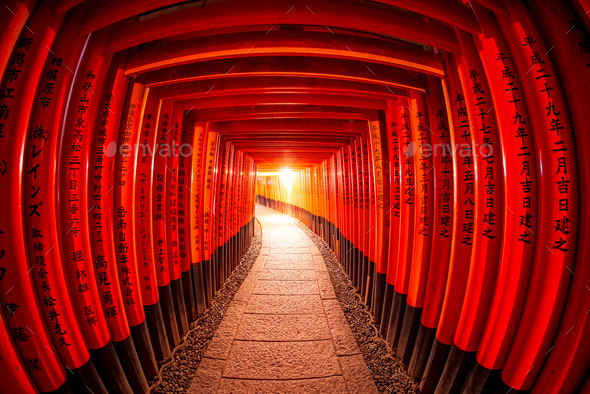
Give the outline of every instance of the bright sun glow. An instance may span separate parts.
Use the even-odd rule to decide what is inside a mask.
[[[289,193],[291,193],[291,192],[293,185],[294,178],[294,174],[291,170],[287,169],[285,169],[281,171],[280,175],[281,179],[283,182]]]

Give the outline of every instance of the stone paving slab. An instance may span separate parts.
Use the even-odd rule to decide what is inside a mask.
[[[287,295],[312,294],[319,294],[319,290],[317,281],[303,281],[281,280],[265,280],[263,281],[258,281],[256,286],[254,289],[253,294],[264,294]]]
[[[342,393],[347,392],[346,385],[342,376],[332,376],[332,377],[298,380],[253,380],[231,379],[221,379],[220,392],[227,393],[277,393],[281,394],[304,393]]]
[[[299,269],[295,270],[272,270],[266,267],[261,273],[259,280],[289,280],[312,281],[316,281],[316,271],[312,269],[308,270]]]
[[[257,295],[253,294],[250,298],[244,313],[271,314],[323,314],[324,312],[319,294],[313,295]]]
[[[340,366],[334,352],[331,340],[321,340],[319,341],[287,342],[268,342],[238,341],[234,342],[222,376],[226,378],[259,379],[305,379],[332,376],[341,374]]]
[[[188,393],[296,393],[300,392],[345,393],[375,393],[377,389],[335,295],[323,257],[313,242],[295,223],[294,219],[264,207],[256,206],[256,215],[262,226],[263,234],[262,251],[231,303],[207,348]]]
[[[308,261],[304,262],[300,261],[283,261],[275,260],[273,261],[267,261],[264,267],[273,270],[279,270],[283,269],[290,270],[295,270],[299,269],[304,270],[315,270],[316,266],[312,261]]]
[[[271,253],[268,257],[268,261],[295,262],[312,262],[315,260],[310,253],[298,254],[275,254]]]
[[[340,356],[339,359],[343,373],[344,378],[348,387],[349,393],[361,393],[365,394],[372,393],[379,393],[376,387],[370,371],[367,367],[363,358],[362,355],[352,355],[350,356]]]
[[[328,340],[332,339],[325,317],[321,315],[273,315],[245,314],[235,337],[236,340],[265,341],[299,341]]]

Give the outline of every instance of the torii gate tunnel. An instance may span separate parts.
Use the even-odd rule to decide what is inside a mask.
[[[148,383],[194,320],[207,309],[252,242],[255,202],[294,216],[323,238],[369,308],[379,332],[426,393],[531,391],[535,393],[590,393],[590,233],[590,172],[588,103],[590,88],[590,0],[382,0],[289,2],[256,0],[158,1],[4,0],[0,9],[0,297],[0,393],[68,392],[80,382],[94,392],[148,392]]]

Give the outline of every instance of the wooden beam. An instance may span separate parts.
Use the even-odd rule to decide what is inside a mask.
[[[374,98],[392,98],[394,92],[395,96],[410,97],[409,90],[398,88],[389,88],[383,85],[379,85],[362,82],[337,80],[313,77],[307,78],[288,76],[244,76],[231,78],[218,78],[185,82],[176,82],[158,87],[161,99],[184,99],[210,96],[269,93],[327,93],[339,95],[350,95]],[[155,85],[147,85],[152,87]]]
[[[211,1],[204,7],[192,7],[140,20],[115,28],[107,46],[107,52],[115,52],[160,39],[198,31],[210,31],[227,27],[258,25],[278,26],[283,25],[303,25],[326,26],[348,30],[365,32],[381,36],[398,38],[417,43],[434,46],[448,51],[459,53],[459,47],[453,30],[445,25],[434,20],[427,22],[421,18],[417,18],[399,13],[391,8],[373,5],[323,1],[310,2],[307,7],[296,5],[287,0],[276,0],[271,2],[260,0],[244,2],[245,1]],[[82,35],[92,32],[82,24],[80,31]],[[112,7],[111,14],[119,13],[118,7]]]
[[[441,57],[433,52],[426,51],[415,45],[400,43],[392,40],[378,39],[345,34],[331,34],[327,32],[291,31],[278,31],[263,35],[258,32],[235,33],[201,38],[200,40],[190,39],[167,43],[131,54],[126,69],[126,74],[135,74],[176,65],[227,58],[238,58],[262,56],[298,56],[346,59],[378,64],[389,65],[440,76],[444,75]]]
[[[307,94],[284,93],[280,94],[265,94],[241,95],[218,97],[207,97],[196,99],[180,101],[181,109],[188,115],[193,108],[215,108],[252,105],[322,105],[341,106],[377,110],[386,110],[386,104],[385,100],[374,99],[361,97],[341,96],[335,96],[327,94]]]
[[[240,59],[228,59],[203,62],[164,69],[149,74],[146,82],[148,86],[159,86],[165,84],[220,78],[234,78],[238,76],[251,76],[310,77],[362,82],[391,87],[392,94],[396,94],[396,88],[410,89],[423,92],[427,87],[425,75],[399,68],[380,64],[369,64],[352,60],[345,60],[325,58],[311,58],[296,56],[270,56],[268,57],[252,57]]]

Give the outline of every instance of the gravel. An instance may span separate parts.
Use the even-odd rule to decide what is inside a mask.
[[[325,242],[302,223],[296,220],[299,227],[311,238],[322,254],[337,298],[365,360],[366,364],[372,375],[379,392],[384,393],[419,393],[418,384],[409,374],[401,359],[389,353],[384,341],[378,334],[378,330],[372,323],[372,317],[367,307],[356,292],[352,283],[340,265],[335,255]]]
[[[192,323],[189,330],[174,349],[171,357],[159,362],[160,372],[154,380],[149,381],[150,387],[150,393],[177,393],[186,391],[190,386],[205,351],[224,315],[232,299],[249,272],[260,252],[262,244],[260,224],[255,220],[255,233],[251,245],[238,266],[227,280],[224,285],[216,294],[211,306]]]

